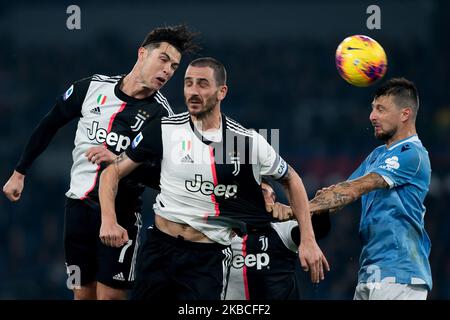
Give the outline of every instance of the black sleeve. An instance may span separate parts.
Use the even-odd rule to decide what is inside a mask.
[[[299,227],[298,225],[291,229],[291,235],[292,241],[296,244],[297,248],[300,244],[300,232]]]
[[[58,130],[73,119],[81,116],[81,108],[90,83],[90,77],[82,80],[75,82],[64,94],[57,98],[56,104],[54,106],[39,123],[33,132],[23,152],[19,161],[16,166],[15,170],[22,174],[26,175],[28,170],[37,157],[45,150]]]
[[[138,182],[152,189],[159,191],[160,189],[160,170],[161,172],[160,160],[155,159],[154,161],[147,161],[143,163],[127,177],[131,177]]]
[[[162,159],[163,151],[162,138],[161,119],[156,119],[149,122],[137,136],[133,140],[130,147],[126,149],[126,154],[129,158],[135,162],[140,163]]]
[[[331,227],[331,221],[329,212],[318,214],[313,214],[311,218],[312,224],[316,239],[318,240],[322,239],[326,237],[330,231]]]
[[[330,214],[328,213],[323,213],[319,215],[313,214],[311,218],[313,228],[315,235],[316,240],[320,240],[326,237],[330,231],[331,227]],[[300,245],[300,230],[298,225],[291,230],[291,236],[294,243],[298,246]]]

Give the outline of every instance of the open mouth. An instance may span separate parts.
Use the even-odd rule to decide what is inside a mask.
[[[157,80],[163,84],[165,83],[166,79],[165,79],[161,77],[156,77]]]
[[[382,131],[382,127],[379,125],[373,125],[374,129],[375,132],[379,132]]]

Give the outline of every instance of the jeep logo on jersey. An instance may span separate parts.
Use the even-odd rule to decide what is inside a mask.
[[[235,196],[237,192],[237,185],[231,185],[217,184],[216,186],[211,182],[207,181],[203,181],[203,178],[201,174],[195,174],[195,181],[187,180],[185,182],[185,186],[188,191],[192,192],[196,192],[200,191],[203,195],[209,195],[213,194],[220,197],[224,196],[226,199]]]
[[[110,146],[116,146],[115,149],[116,152],[120,152],[126,149],[130,144],[130,138],[126,136],[120,135],[114,132],[107,133],[107,130],[103,129],[104,128],[99,128],[99,123],[95,121],[92,124],[92,128],[88,130],[88,137],[90,140],[94,140],[100,143],[105,143]]]
[[[243,266],[252,267],[256,267],[257,270],[261,270],[263,267],[267,267],[267,269],[270,262],[270,258],[268,254],[266,253],[259,253],[257,254],[247,254],[246,256],[240,255],[239,254],[234,256],[232,262],[232,267],[236,269],[239,269],[245,267]]]

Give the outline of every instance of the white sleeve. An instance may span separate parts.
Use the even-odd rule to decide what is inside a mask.
[[[268,176],[276,180],[282,178],[286,173],[288,169],[288,165],[275,151],[273,147],[269,144],[265,138],[255,131],[254,132],[254,136],[252,150],[252,157],[254,172],[259,178],[258,181],[263,176]]]
[[[273,222],[271,223],[271,227],[275,230],[285,246],[290,250],[294,252],[298,252],[298,248],[295,242],[292,238],[292,229],[298,226],[298,225],[297,221],[293,220],[288,220],[290,221],[280,222]]]

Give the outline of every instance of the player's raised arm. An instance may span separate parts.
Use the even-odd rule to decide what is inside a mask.
[[[363,195],[377,189],[389,188],[388,184],[379,173],[370,173],[355,180],[345,181],[337,184],[331,188],[327,188],[315,196],[309,203],[311,212],[317,212],[338,209],[358,199]]]
[[[161,123],[157,121],[149,124],[136,136],[131,145],[127,150],[116,158],[101,174],[99,188],[99,197],[102,222],[100,230],[100,237],[102,242],[106,245],[116,247],[120,247],[128,241],[128,236],[126,230],[120,226],[117,222],[115,207],[115,200],[117,193],[120,179],[128,175],[142,163],[148,160],[162,159]]]
[[[119,181],[139,166],[139,164],[130,159],[124,152],[115,159],[112,164],[103,171],[100,178],[99,193],[99,197],[101,209],[101,218],[102,222],[100,232],[101,241],[106,245],[114,247],[119,247],[125,244],[128,240],[128,235],[126,230],[118,224],[115,209],[115,200],[118,189]]]
[[[86,93],[90,80],[87,78],[75,82],[64,94],[57,98],[55,105],[42,119],[36,127],[30,137],[26,146],[23,151],[19,161],[9,179],[3,187],[3,191],[6,197],[11,201],[19,201],[24,187],[25,178],[28,170],[39,156],[48,146],[58,130],[72,120],[81,116],[81,103]]]
[[[328,262],[316,242],[312,226],[308,202],[307,194],[301,179],[292,167],[288,166],[288,172],[279,180],[283,185],[289,197],[291,208],[299,224],[301,237],[300,241],[299,252],[300,261],[302,266],[305,271],[310,271],[312,283],[317,283],[324,278],[324,268],[328,271],[330,270]]]

